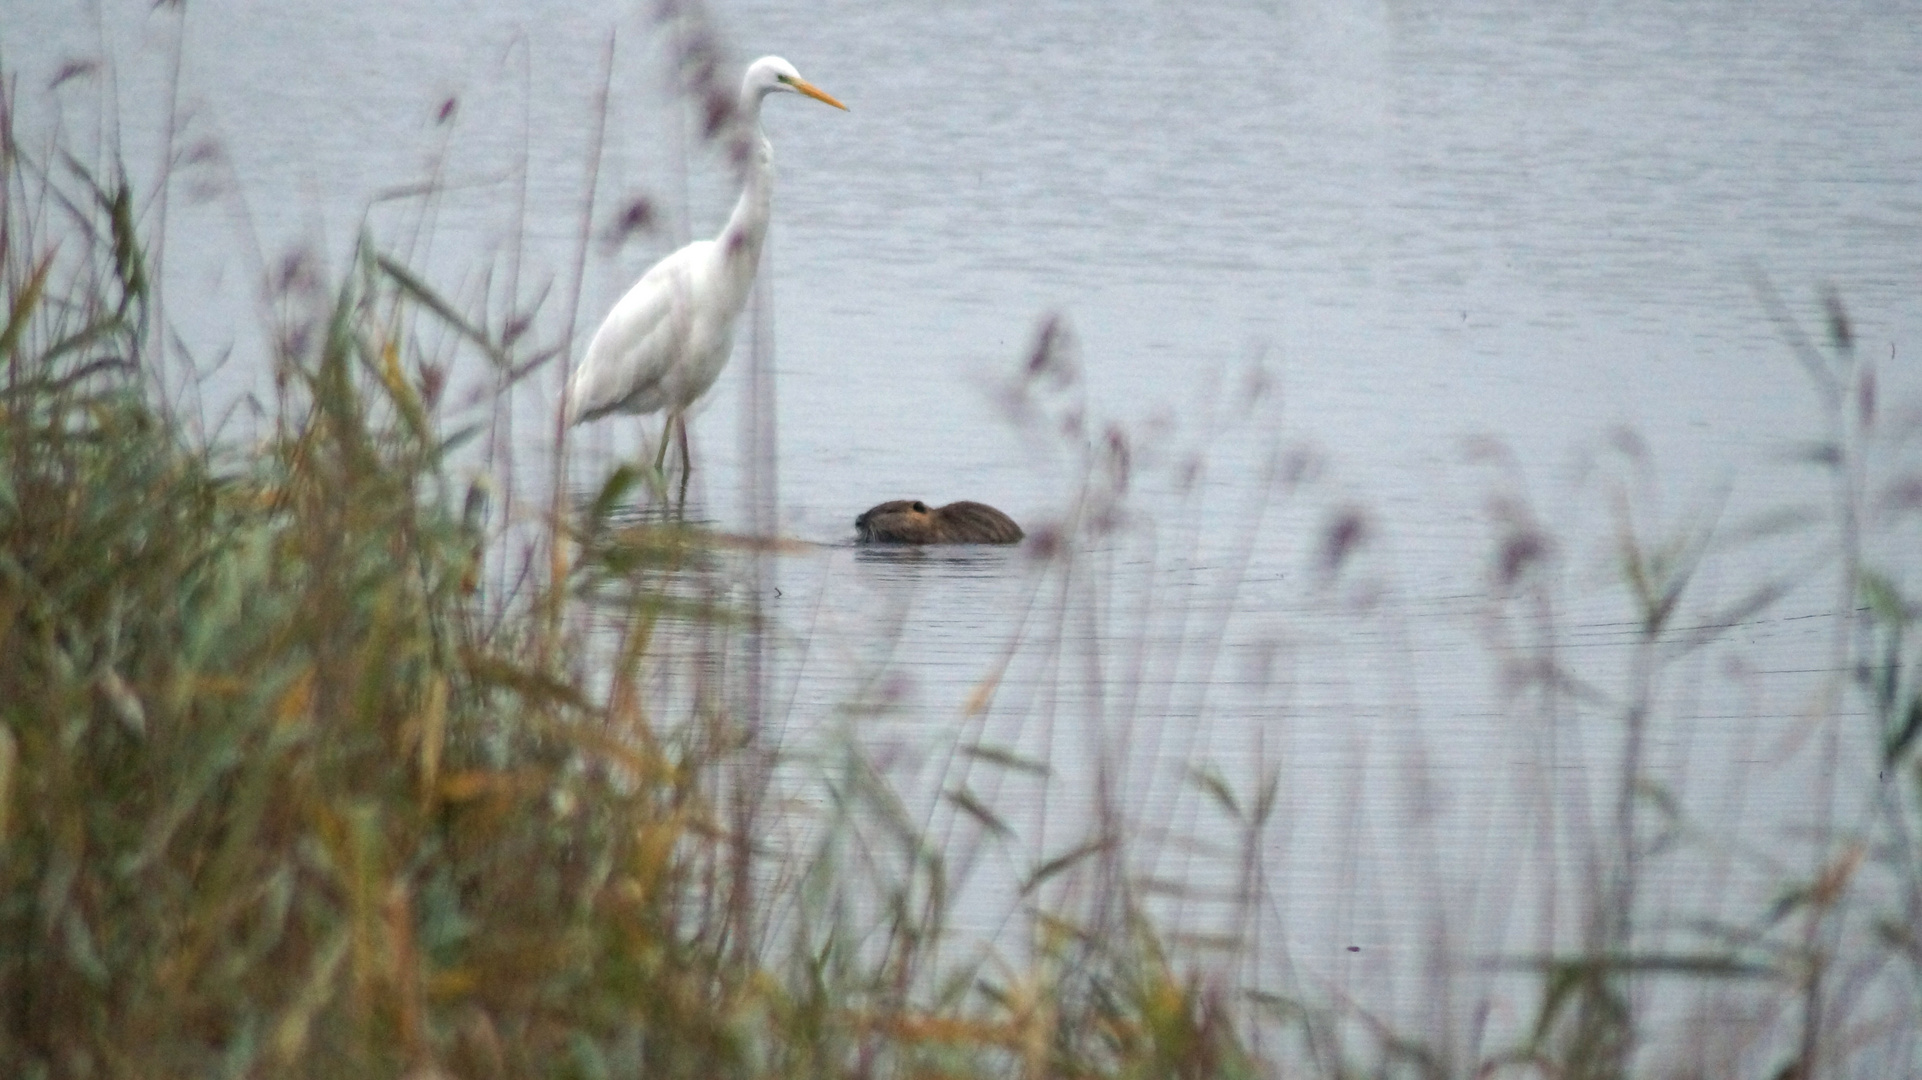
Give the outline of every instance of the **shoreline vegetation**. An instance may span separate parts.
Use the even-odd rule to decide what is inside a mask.
[[[1019,831],[969,783],[946,788],[940,828],[849,737],[809,792],[792,792],[766,686],[776,629],[738,573],[781,546],[620,512],[662,479],[623,465],[584,504],[506,518],[456,465],[484,425],[448,424],[442,396],[453,364],[486,364],[502,388],[558,356],[460,309],[367,236],[337,281],[294,254],[265,281],[275,393],[253,444],[222,442],[161,390],[178,378],[156,289],[158,192],[134,191],[112,156],[16,142],[18,82],[0,69],[0,913],[0,1074],[16,1077],[1029,1077],[1922,1077],[1922,616],[1913,555],[1922,506],[1917,424],[1877,400],[1876,376],[1836,295],[1812,335],[1764,283],[1760,304],[1805,372],[1827,433],[1801,455],[1833,494],[1819,519],[1776,523],[1822,533],[1822,555],[1705,612],[1691,591],[1699,572],[1742,532],[1702,512],[1666,529],[1617,508],[1619,588],[1636,613],[1622,685],[1598,689],[1561,648],[1562,545],[1517,492],[1496,499],[1485,608],[1504,709],[1553,737],[1574,716],[1618,765],[1604,787],[1544,793],[1579,859],[1521,902],[1565,906],[1534,953],[1460,959],[1441,923],[1411,1012],[1308,971],[1271,971],[1276,897],[1262,854],[1287,812],[1273,773],[1244,785],[1197,766],[1192,782],[1219,819],[1214,855],[1232,867],[1222,936],[1203,942],[1169,929],[1122,789],[1129,740],[1100,747],[1088,828],[1025,863],[1002,944],[957,940],[954,900],[979,852]],[[1798,590],[1830,589],[1820,687],[1790,752],[1813,761],[1815,813],[1770,853],[1735,849],[1657,774],[1648,740],[1673,668]],[[1094,618],[1105,572],[1090,542],[1126,529],[1137,442],[1118,428],[1090,437],[1065,324],[1046,320],[1008,394],[1013,421],[1065,441],[1087,479],[1072,506],[1027,541],[1051,619]],[[1649,893],[1660,866],[1737,861],[1774,874],[1774,903],[1741,922],[1676,910]],[[668,2],[686,90],[725,153],[731,74],[698,6]],[[1313,562],[1332,581],[1369,545],[1373,519],[1351,508],[1326,515]],[[1049,763],[975,743],[949,749],[985,771],[1044,776]],[[1126,719],[1139,731],[1173,695],[1149,686]],[[1009,650],[1070,648],[1037,628]],[[970,717],[991,707],[991,672],[979,700],[951,704]],[[1495,983],[1521,1011],[1490,1019]],[[1277,458],[1279,488],[1301,468]]]

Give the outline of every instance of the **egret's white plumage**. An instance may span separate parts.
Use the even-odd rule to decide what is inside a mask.
[[[748,67],[739,94],[743,120],[751,125],[753,151],[746,165],[743,191],[718,239],[693,242],[655,263],[614,306],[589,343],[583,359],[570,378],[565,398],[566,421],[572,425],[612,413],[669,412],[669,426],[684,425],[682,413],[712,386],[730,356],[736,322],[752,286],[771,213],[772,150],[759,126],[761,103],[770,93],[800,93],[845,110],[839,101],[805,81],[787,60],[769,55]],[[686,448],[684,426],[681,430],[684,469]],[[662,455],[668,434],[663,430]]]

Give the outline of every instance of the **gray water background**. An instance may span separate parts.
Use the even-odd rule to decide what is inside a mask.
[[[1619,742],[1619,703],[1573,706],[1554,724],[1504,693],[1502,629],[1490,577],[1499,497],[1525,498],[1559,543],[1561,656],[1612,693],[1630,677],[1634,628],[1616,560],[1624,520],[1658,538],[1712,516],[1730,536],[1764,510],[1822,505],[1824,476],[1794,457],[1822,428],[1808,385],[1754,290],[1765,276],[1813,330],[1823,286],[1844,296],[1895,426],[1922,384],[1922,18],[1905,3],[1126,2],[1042,3],[727,5],[718,14],[736,60],[779,51],[853,111],[783,97],[766,109],[780,178],[764,288],[773,289],[782,529],[823,547],[777,565],[782,731],[796,748],[843,730],[877,755],[918,814],[963,786],[996,806],[1021,834],[980,876],[1003,884],[1080,834],[1105,754],[1114,750],[1146,877],[1172,883],[1169,918],[1209,930],[1233,832],[1190,773],[1214,768],[1245,793],[1276,769],[1282,797],[1266,852],[1275,928],[1262,951],[1393,999],[1419,993],[1412,970],[1444,908],[1464,953],[1566,943],[1570,921],[1522,896],[1580,893],[1579,853],[1542,809],[1603,814]],[[669,94],[663,40],[642,9],[620,4],[188,3],[183,15],[141,4],[0,0],[0,46],[30,130],[118,131],[135,176],[153,176],[169,111],[179,116],[164,299],[184,343],[209,368],[213,414],[244,435],[248,414],[224,406],[262,388],[259,280],[286,249],[306,245],[338,267],[363,227],[471,311],[544,297],[534,338],[585,331],[652,259],[724,219],[734,188]],[[1824,680],[1833,581],[1814,574],[1783,606],[1664,669],[1652,771],[1716,828],[1764,844],[1820,813],[1809,710]],[[1090,438],[1126,430],[1135,465],[1124,521],[1064,566],[1019,551],[880,556],[846,547],[854,514],[881,498],[987,499],[1039,532],[1064,519],[1084,481],[1080,441],[1015,421],[1004,396],[1046,312],[1071,326]],[[1752,919],[1774,872],[1729,850],[1692,860],[1655,890],[1664,908]],[[559,365],[518,387],[484,461],[538,506]],[[695,424],[704,512],[742,523],[739,358]],[[1716,552],[1690,597],[1703,620],[1824,542],[1807,532]],[[631,195],[647,195],[662,226],[623,245],[589,244],[576,317],[567,310],[589,175],[597,235]],[[570,475],[584,488],[654,433],[618,420],[586,432]],[[1369,541],[1338,576],[1316,562],[1325,528],[1353,509]],[[966,763],[955,747],[980,742],[1055,764],[1047,780]],[[1839,794],[1845,819],[1868,804],[1866,746],[1851,742]],[[486,416],[484,370],[458,373],[449,414]],[[64,64],[92,57],[112,66],[48,88]],[[985,902],[961,921],[990,936],[1002,925]],[[603,77],[610,89],[599,160],[593,158]]]

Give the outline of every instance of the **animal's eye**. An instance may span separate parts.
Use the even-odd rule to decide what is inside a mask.
[[[928,512],[924,503],[920,501],[915,501],[912,505],[912,510],[918,513],[924,513]]]

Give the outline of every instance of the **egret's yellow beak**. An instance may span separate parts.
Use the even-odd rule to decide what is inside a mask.
[[[822,90],[802,79],[788,80],[788,85],[800,93],[848,112],[848,107]]]

